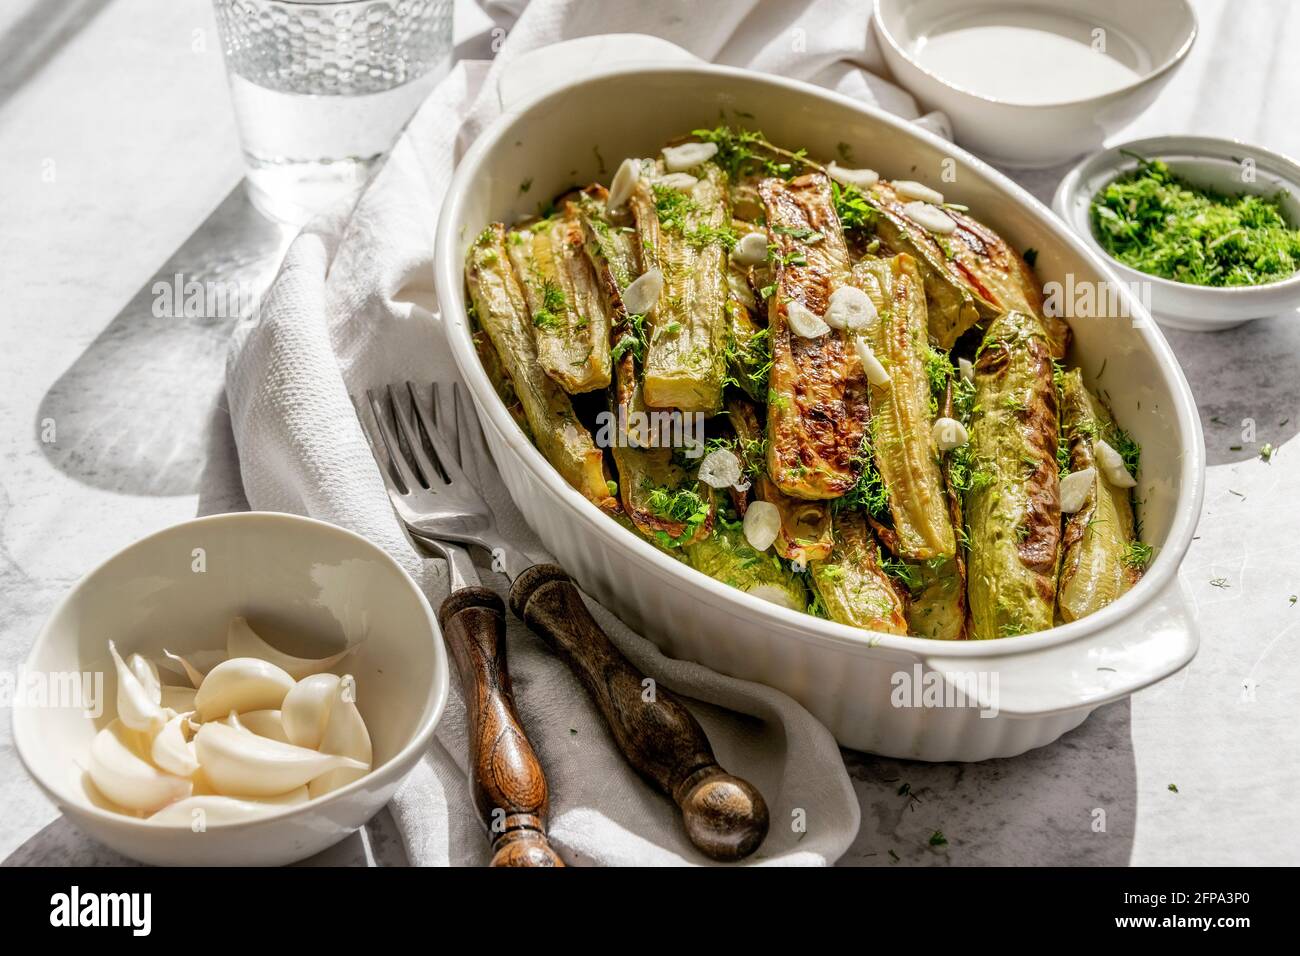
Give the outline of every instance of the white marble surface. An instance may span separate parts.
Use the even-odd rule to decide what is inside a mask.
[[[221,391],[225,339],[232,320],[154,319],[151,289],[156,277],[232,278],[265,283],[286,237],[252,213],[239,190],[240,163],[209,0],[17,0],[0,8],[0,532],[0,668],[16,670],[54,601],[85,571],[132,539],[186,517],[244,506]],[[922,765],[846,753],[862,799],[863,827],[844,864],[1300,863],[1300,817],[1292,798],[1300,782],[1300,725],[1290,714],[1300,663],[1297,647],[1300,519],[1300,327],[1293,313],[1216,334],[1168,333],[1198,397],[1211,464],[1205,514],[1183,572],[1198,602],[1204,644],[1192,666],[1165,683],[1100,711],[1056,745],[1010,760],[974,765]],[[1283,0],[1198,0],[1202,34],[1192,57],[1153,109],[1117,138],[1186,131],[1232,136],[1300,156],[1293,92],[1300,88],[1300,6]],[[80,835],[32,786],[13,752],[8,715],[0,715],[0,857],[6,864],[122,862]],[[390,820],[381,818],[317,862],[373,865],[405,861]],[[1046,200],[1063,169],[1018,177]],[[58,441],[41,443],[41,423],[53,419]],[[1256,457],[1264,441],[1280,448],[1269,464]],[[467,55],[487,55],[481,38],[461,45]],[[1092,829],[1096,808],[1106,810],[1106,832]],[[946,848],[927,845],[935,828],[947,835]],[[1253,441],[1240,436],[1244,419],[1256,422]]]

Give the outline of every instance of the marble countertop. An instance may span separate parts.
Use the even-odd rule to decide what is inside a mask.
[[[268,281],[289,236],[253,212],[240,189],[241,164],[209,0],[21,0],[0,10],[0,329],[0,595],[0,670],[17,671],[42,620],[67,588],[94,564],[146,533],[191,516],[245,508],[223,394],[224,346],[234,319],[186,320],[152,316],[153,284],[178,272],[201,280],[237,278],[259,288]],[[1300,326],[1293,312],[1216,334],[1166,332],[1193,388],[1205,430],[1210,465],[1204,514],[1182,573],[1195,599],[1203,638],[1199,655],[1183,673],[1096,714],[1056,744],[1019,757],[971,765],[929,765],[844,753],[862,802],[862,829],[842,865],[1300,863],[1300,816],[1292,796],[1300,785],[1300,727],[1290,707],[1300,669],[1300,547],[1300,441]],[[1300,7],[1283,0],[1197,0],[1202,35],[1186,64],[1150,111],[1114,139],[1180,132],[1228,135],[1300,156],[1291,92],[1300,88]],[[123,862],[74,829],[29,781],[14,752],[8,715],[0,715],[0,858],[6,865]],[[383,813],[369,827],[314,862],[380,865],[406,862],[390,819]],[[1013,176],[1048,201],[1064,168]],[[461,55],[484,56],[467,20],[483,14],[459,2]],[[927,845],[935,828],[947,836],[946,848]],[[1265,442],[1278,449],[1267,463],[1257,453]],[[1096,809],[1105,810],[1106,830],[1095,828]],[[41,441],[51,422],[58,440]]]

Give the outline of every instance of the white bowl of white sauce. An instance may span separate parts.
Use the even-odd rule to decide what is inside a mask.
[[[874,25],[885,59],[894,76],[926,109],[946,112],[958,143],[997,164],[1022,168],[1049,167],[1099,147],[1106,136],[1127,124],[1150,104],[1191,49],[1197,33],[1197,21],[1188,0],[1099,0],[1085,5],[1073,0],[875,0]]]

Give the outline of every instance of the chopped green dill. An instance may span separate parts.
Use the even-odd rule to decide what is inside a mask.
[[[725,351],[726,362],[733,375],[742,377],[743,381],[732,377],[727,380],[737,385],[752,396],[759,397],[767,393],[769,375],[773,363],[770,345],[770,330],[764,326],[740,341],[733,335],[729,336]]]
[[[1176,784],[1172,782],[1168,784],[1167,789],[1171,792],[1176,793],[1180,793],[1179,789]]]
[[[855,188],[831,181],[832,193],[835,210],[842,226],[845,231],[858,230],[867,231],[873,228],[876,220],[876,212],[862,193]]]
[[[935,847],[944,846],[948,845],[948,841],[941,830],[936,829],[931,835],[928,842],[930,846]]]
[[[1154,549],[1149,545],[1139,541],[1133,541],[1127,545],[1122,559],[1125,565],[1140,570],[1145,569],[1151,561]]]
[[[853,459],[853,465],[859,469],[859,477],[853,488],[832,503],[833,509],[849,508],[862,510],[878,520],[886,518],[889,514],[889,493],[875,462],[870,436],[864,435],[859,452]]]
[[[606,482],[608,492],[611,497],[617,497],[619,492],[619,486],[617,481],[611,479]]]
[[[531,189],[533,182],[532,177],[524,180],[520,183],[519,190],[520,195],[525,194]]]
[[[852,154],[852,149],[848,143],[841,141],[836,144],[837,154],[842,161],[849,164],[853,161]]]
[[[1230,588],[1230,585],[1226,577],[1217,577],[1210,580],[1210,585],[1217,588],[1224,589]]]
[[[682,533],[672,537],[662,530],[656,532],[656,539],[666,547],[679,547],[693,538],[701,525],[707,521],[712,509],[710,503],[695,490],[690,488],[669,489],[664,487],[649,487],[645,505],[655,516],[683,525]]]
[[[1172,173],[1164,161],[1139,158],[1139,167],[1109,184],[1094,197],[1090,210],[1094,232],[1104,249],[1121,262],[1144,273],[1187,284],[1224,287],[1257,285],[1284,280],[1300,270],[1300,229],[1291,228],[1282,213],[1281,198],[1250,194],[1228,195],[1197,186]]]
[[[1274,446],[1270,443],[1266,443],[1260,447],[1259,458],[1266,463],[1271,463],[1271,460],[1275,452]]]
[[[564,324],[562,314],[567,308],[567,301],[558,284],[552,278],[543,278],[539,287],[541,302],[540,307],[533,317],[533,323],[535,327],[552,330],[562,328]]]
[[[630,350],[638,362],[644,361],[647,344],[647,339],[645,331],[645,323],[646,315],[638,314],[627,315],[627,330],[611,349],[611,361],[617,363]]]
[[[878,558],[881,569],[888,575],[894,578],[906,587],[909,592],[914,593],[920,589],[922,582],[918,567],[899,558],[892,556],[882,549],[878,549]]]

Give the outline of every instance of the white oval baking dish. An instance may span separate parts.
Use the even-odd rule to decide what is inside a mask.
[[[803,703],[848,747],[896,757],[930,760],[976,760],[1013,755],[1051,742],[1083,721],[1092,710],[1175,673],[1193,658],[1199,638],[1177,571],[1195,529],[1204,492],[1204,444],[1191,392],[1164,338],[1138,302],[1095,255],[1039,202],[985,163],[924,130],[844,97],[793,81],[710,65],[622,66],[566,83],[510,110],[485,131],[465,154],[450,188],[437,229],[435,280],[455,362],[469,388],[506,488],[538,536],[587,593],[672,655],[781,689]],[[813,156],[836,157],[838,144],[847,144],[855,160],[892,177],[932,181],[1020,248],[1036,247],[1039,278],[1077,292],[1088,283],[1111,290],[1131,318],[1076,320],[1072,357],[1090,381],[1108,390],[1116,415],[1144,447],[1139,488],[1146,539],[1158,549],[1143,580],[1120,600],[1085,620],[1037,634],[988,642],[950,643],[865,632],[774,606],[697,573],[638,539],[570,489],[514,424],[478,363],[466,318],[462,263],[469,244],[487,223],[535,213],[538,198],[609,176],[622,157],[653,155],[669,136],[718,123],[720,114],[766,133],[775,143],[807,147]],[[975,675],[969,699],[920,691],[960,687],[965,674]]]

